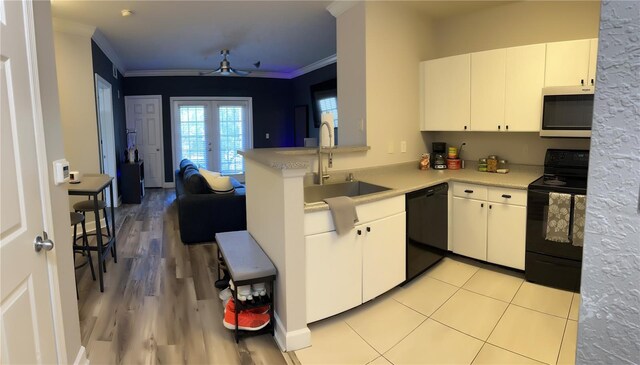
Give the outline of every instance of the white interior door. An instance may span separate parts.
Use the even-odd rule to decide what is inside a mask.
[[[163,145],[163,141],[161,107],[161,96],[147,96],[143,97],[135,96],[126,96],[127,122],[127,128],[132,129],[136,131],[136,143],[139,153],[139,158],[144,161],[145,187],[162,187],[164,180]]]
[[[49,284],[47,258],[44,251],[36,252],[34,248],[34,237],[43,235],[45,208],[50,202],[41,182],[48,182],[45,151],[42,143],[44,136],[42,120],[37,111],[37,77],[33,69],[36,65],[33,38],[33,19],[32,4],[28,2],[0,0],[0,193],[0,331],[1,345],[0,362],[4,364],[33,364],[57,362],[52,314],[51,296]]]
[[[95,73],[96,83],[96,101],[98,113],[99,137],[101,172],[114,178],[113,183],[113,196],[116,197],[115,204],[117,205],[118,192],[115,143],[115,130],[113,116],[112,87],[110,83]],[[109,200],[105,199],[108,207],[111,204]]]

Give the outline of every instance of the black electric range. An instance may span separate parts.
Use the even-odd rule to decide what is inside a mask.
[[[530,184],[528,188],[525,272],[525,278],[530,281],[549,286],[576,291],[579,291],[582,256],[582,246],[573,245],[571,233],[567,243],[560,243],[548,240],[546,236],[549,205],[549,192],[562,193],[571,195],[571,213],[574,212],[575,195],[586,195],[589,151],[581,150],[547,149],[545,157],[544,175]],[[570,228],[573,222],[573,214],[571,214]]]

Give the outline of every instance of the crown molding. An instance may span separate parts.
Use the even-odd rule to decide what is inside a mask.
[[[360,1],[345,1],[337,0],[335,1],[334,1],[326,7],[326,10],[330,12],[336,18],[357,4]]]
[[[125,74],[126,70],[122,61],[117,54],[103,33],[98,29],[96,29],[92,36],[92,38],[94,41],[121,73]]]
[[[89,37],[93,36],[94,32],[96,31],[96,27],[84,24],[74,22],[57,18],[52,18],[53,26],[53,30],[56,32],[66,33],[69,34],[82,36]]]
[[[204,70],[184,69],[177,69],[173,70],[132,70],[124,73],[124,77],[143,77],[166,76],[192,76],[215,77],[246,77],[269,78],[275,78],[286,79],[290,78],[288,73],[284,73],[257,71],[253,71],[247,76],[213,74],[207,75],[200,75],[201,72],[210,72],[211,69]]]
[[[288,79],[292,79],[313,71],[336,62],[337,58],[335,54],[324,59],[320,60],[289,73],[258,71],[252,71],[248,76],[227,75],[213,74],[202,76],[205,77],[248,77],[267,78]],[[131,70],[123,73],[125,77],[146,77],[169,76],[201,76],[200,72],[210,72],[210,69],[205,70],[183,69],[176,69],[172,70]]]
[[[336,63],[337,59],[337,55],[333,53],[333,55],[315,62],[289,73],[290,76],[289,79],[297,77],[321,68],[331,64]]]

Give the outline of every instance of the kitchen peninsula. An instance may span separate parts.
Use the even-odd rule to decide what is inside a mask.
[[[277,268],[276,306],[275,310],[276,326],[276,340],[281,349],[289,351],[298,349],[311,345],[311,338],[307,323],[312,321],[307,313],[309,293],[307,286],[306,263],[309,258],[305,246],[305,237],[310,231],[306,217],[310,213],[327,211],[328,207],[324,202],[304,203],[305,176],[312,171],[315,149],[254,149],[239,152],[245,159],[245,174],[247,190],[247,229],[263,249]],[[344,181],[347,174],[352,172],[357,180],[391,188],[382,192],[353,198],[362,223],[366,218],[360,211],[374,203],[388,202],[393,209],[398,208],[404,215],[404,194],[413,191],[445,182],[455,182],[519,190],[526,194],[526,186],[541,175],[543,169],[538,166],[512,165],[510,173],[504,175],[477,172],[471,162],[466,169],[453,171],[417,170],[417,162],[346,171],[330,171],[331,177],[327,183]],[[367,147],[342,147],[336,152],[361,151]],[[328,297],[336,293],[326,293]],[[332,265],[330,261],[323,265]],[[404,226],[399,230],[404,232]]]

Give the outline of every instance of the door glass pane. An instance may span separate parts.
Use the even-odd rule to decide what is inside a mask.
[[[231,174],[242,173],[244,170],[243,158],[236,151],[242,149],[245,136],[243,132],[244,114],[243,106],[220,106],[218,110],[219,114],[220,142],[220,171],[224,174]]]
[[[185,158],[189,159],[198,166],[204,168],[208,168],[207,153],[207,144],[205,120],[205,106],[179,106],[180,130],[180,160]]]
[[[328,112],[332,113],[334,125],[334,129],[338,127],[338,117],[337,102],[337,98],[335,97],[328,97],[330,98],[325,98],[318,101],[319,106],[322,114],[323,113]]]

